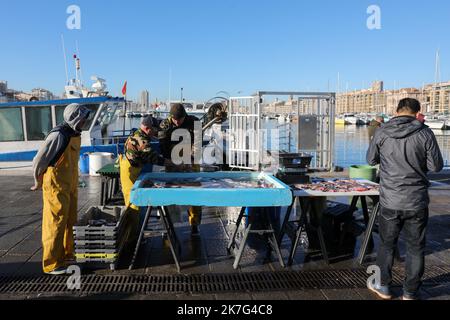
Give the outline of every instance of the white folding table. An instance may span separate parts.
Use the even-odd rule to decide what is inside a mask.
[[[373,190],[361,192],[354,191],[350,192],[329,192],[310,190],[296,189],[294,186],[293,191],[294,203],[288,209],[282,225],[280,235],[278,240],[280,245],[285,234],[288,235],[292,242],[289,256],[288,265],[292,265],[295,254],[299,244],[302,232],[304,231],[307,223],[308,214],[311,216],[318,216],[318,212],[313,204],[314,200],[321,198],[336,197],[352,197],[350,208],[351,212],[355,211],[359,198],[361,201],[366,227],[366,234],[362,243],[358,258],[358,262],[362,264],[367,251],[367,248],[370,241],[375,220],[379,212],[379,198],[380,194],[378,190]],[[323,257],[326,263],[329,264],[328,254],[320,221],[315,228],[317,232]],[[289,221],[296,198],[300,201],[301,211],[300,219],[296,221]],[[369,216],[367,204],[367,197],[372,197],[376,203],[372,215]],[[367,180],[356,180],[358,183],[369,184],[377,186],[377,184]],[[338,179],[328,179],[331,181],[340,180]]]

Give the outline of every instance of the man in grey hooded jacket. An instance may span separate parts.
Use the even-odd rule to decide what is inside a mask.
[[[89,114],[89,110],[77,104],[70,104],[64,111],[64,123],[53,129],[49,134],[34,160],[33,166],[34,170],[35,185],[31,190],[36,190],[43,186],[43,217],[42,224],[43,270],[45,274],[58,275],[66,273],[67,263],[75,258],[73,232],[72,228],[77,221],[78,191],[78,167],[81,145],[81,132]]]
[[[377,259],[377,263],[381,271],[381,284],[375,287],[370,284],[369,289],[375,292],[383,299],[392,299],[389,287],[392,283],[392,269],[394,258],[394,252],[402,229],[407,247],[406,266],[403,300],[417,300],[424,271],[425,236],[429,213],[428,208],[430,200],[428,190],[430,183],[427,176],[428,172],[440,172],[443,168],[443,158],[435,136],[431,129],[415,118],[421,109],[420,102],[414,99],[407,98],[400,101],[397,111],[397,116],[377,130],[367,153],[367,160],[370,165],[380,165],[380,194],[381,214],[379,224],[379,230],[381,241]]]

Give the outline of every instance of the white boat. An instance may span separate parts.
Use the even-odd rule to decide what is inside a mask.
[[[31,161],[49,133],[52,129],[63,122],[63,114],[65,109],[69,104],[76,103],[84,105],[92,112],[90,116],[81,137],[82,141],[83,153],[96,148],[99,151],[110,142],[110,137],[105,136],[107,126],[116,120],[119,110],[123,108],[124,102],[124,98],[100,97],[92,98],[68,99],[25,102],[13,102],[0,104],[0,161]]]
[[[434,130],[447,130],[447,124],[445,120],[439,120],[433,119],[431,120],[426,120],[425,124],[430,128]]]
[[[346,124],[353,125],[357,125],[358,123],[358,119],[355,114],[350,114],[351,113],[347,114],[344,114],[344,120]]]

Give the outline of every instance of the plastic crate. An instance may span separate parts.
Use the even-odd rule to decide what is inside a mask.
[[[81,219],[75,224],[74,229],[75,230],[83,231],[84,230],[109,231],[107,232],[117,231],[123,216],[123,211],[124,207],[114,207],[104,206],[102,207],[91,207]]]
[[[118,254],[114,253],[76,253],[75,255],[77,262],[106,262],[110,263],[116,261],[118,257]]]
[[[92,263],[115,264],[123,247],[124,237],[125,232],[123,232],[125,227],[124,218],[126,215],[126,207],[99,206],[101,207],[91,207],[73,228],[75,244],[75,256],[77,263]]]
[[[75,246],[78,247],[88,247],[92,246],[107,247],[115,247],[118,245],[118,241],[114,240],[75,240]]]
[[[109,249],[96,249],[80,248],[76,248],[75,251],[75,253],[86,254],[114,254],[118,253],[117,250],[118,252],[117,248]]]

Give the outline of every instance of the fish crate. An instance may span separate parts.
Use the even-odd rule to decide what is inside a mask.
[[[74,232],[81,234],[86,233],[100,233],[113,234],[117,232],[120,226],[123,208],[124,207],[108,207],[91,207],[86,213],[79,221],[74,227]]]
[[[88,248],[115,248],[117,244],[117,240],[116,239],[110,240],[106,240],[100,239],[98,240],[75,240],[75,245],[78,247],[83,248],[81,247]]]
[[[101,263],[115,265],[122,249],[125,241],[124,237],[126,224],[125,219],[127,212],[125,207],[113,207],[106,206],[102,207],[91,207],[73,228],[75,247],[75,255],[77,263]]]
[[[122,231],[125,214],[125,207],[106,207],[91,207],[75,226],[73,228],[75,241],[115,241],[119,238]]]
[[[119,248],[107,249],[99,249],[81,248],[75,248],[75,253],[78,254],[103,254],[107,255],[114,254],[118,254]]]
[[[74,233],[75,242],[76,241],[116,241],[117,239],[117,233],[114,234],[109,236],[110,235],[101,234],[81,233]]]
[[[95,254],[91,253],[92,254],[84,253],[77,253],[79,254],[75,254],[77,262],[80,263],[91,263],[95,262],[104,263],[109,263],[109,264],[117,262],[119,255],[117,254],[99,253]]]

